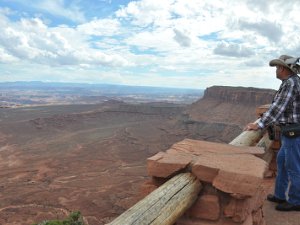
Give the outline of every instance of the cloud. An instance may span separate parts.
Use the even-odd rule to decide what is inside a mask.
[[[244,0],[240,1],[228,0],[211,1],[207,0],[165,0],[158,3],[152,0],[113,1],[109,0],[86,1],[78,0],[69,1],[63,0],[6,0],[0,2],[0,62],[6,65],[24,65],[24,68],[18,66],[20,77],[24,76],[25,66],[27,74],[40,72],[49,67],[49,71],[44,75],[56,74],[55,79],[59,77],[69,79],[76,73],[79,80],[84,80],[84,74],[88,77],[88,73],[93,73],[94,77],[112,74],[106,78],[115,81],[112,76],[118,74],[118,81],[129,82],[127,78],[134,84],[149,84],[159,86],[168,82],[168,77],[173,77],[172,85],[179,85],[186,78],[185,86],[198,87],[213,84],[216,80],[214,75],[220,72],[218,82],[224,82],[229,85],[240,82],[259,85],[258,81],[252,81],[254,72],[264,80],[268,60],[283,54],[298,55],[300,51],[300,28],[298,24],[298,17],[300,6],[296,1],[275,0],[267,3],[259,0]],[[36,67],[44,69],[31,70]]]
[[[148,31],[142,31],[135,34],[133,34],[125,40],[124,40],[126,44],[130,46],[134,46],[143,51],[146,53],[150,50],[153,51],[154,54],[167,53],[169,54],[171,51],[178,48],[178,44],[173,39],[174,35],[173,30],[169,29],[158,29],[152,32]]]
[[[270,3],[266,1],[256,0],[248,0],[246,1],[248,6],[248,7],[254,10],[254,9],[264,13],[269,13],[269,10],[271,5]]]
[[[18,60],[17,58],[7,53],[4,49],[0,47],[0,63],[10,63],[17,62]]]
[[[174,33],[175,33],[174,39],[180,46],[185,47],[190,47],[191,45],[191,39],[186,35],[182,32],[176,29],[174,29]]]
[[[61,27],[55,28],[50,28],[38,18],[31,19],[22,19],[18,22],[14,23],[9,23],[0,34],[0,47],[2,46],[1,61],[17,60],[25,60],[32,63],[36,63],[45,64],[53,66],[66,65],[70,65],[89,64],[95,66],[105,66],[112,67],[119,66],[121,67],[130,65],[128,61],[120,55],[115,53],[106,53],[96,49],[91,48],[86,40],[86,36],[76,30],[76,28]]]
[[[251,59],[246,61],[245,62],[244,64],[249,67],[262,67],[262,66],[267,64],[266,62],[268,61],[264,61],[261,59]]]
[[[54,16],[58,16],[73,21],[78,22],[82,22],[86,21],[86,19],[83,11],[80,7],[77,1],[54,0],[42,0],[44,1],[36,0],[12,0],[10,1],[15,2],[23,5],[24,8],[28,8],[28,7],[36,10],[40,13],[47,13]]]
[[[42,1],[38,1],[38,4],[35,6],[50,13],[53,15],[55,15],[67,18],[77,22],[84,22],[86,21],[85,16],[81,8],[76,4],[75,0],[74,3],[71,2],[67,4],[64,0],[46,0]]]
[[[267,38],[271,41],[275,42],[279,42],[284,34],[282,30],[281,25],[276,23],[265,20],[257,22],[249,22],[243,19],[242,18],[239,22],[239,28],[245,30],[251,30]]]
[[[160,1],[159,5],[156,1],[150,0],[143,0],[141,1],[131,1],[126,7],[122,7],[120,10],[116,11],[115,15],[119,18],[122,18],[132,22],[132,24],[143,27],[154,26],[159,26],[157,27],[163,26],[167,23],[171,17],[170,8],[174,0],[168,0]]]
[[[120,34],[121,25],[119,21],[115,19],[95,19],[91,21],[83,24],[78,25],[77,28],[78,31],[85,34],[85,35],[106,36],[111,36],[115,35]]]
[[[297,11],[299,10],[299,6],[298,2],[294,1],[278,0],[272,2],[257,0],[246,0],[246,3],[249,8],[253,11],[257,12],[257,10],[265,15],[266,15],[266,17],[270,16],[273,20],[273,21],[278,19],[276,18],[282,18],[282,16],[290,17],[287,13],[288,12]],[[276,14],[273,13],[276,12]]]
[[[230,43],[224,42],[220,42],[214,50],[213,52],[218,55],[233,57],[248,57],[254,55],[254,53],[251,49],[244,46],[240,44]]]

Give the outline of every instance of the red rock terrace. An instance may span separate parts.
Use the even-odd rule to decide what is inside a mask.
[[[165,152],[160,152],[147,159],[147,168],[150,179],[141,186],[141,201],[136,204],[109,224],[111,225],[122,224],[152,224],[201,225],[266,225],[263,210],[263,206],[266,196],[264,185],[264,178],[273,176],[276,169],[274,165],[276,153],[280,145],[279,141],[270,141],[266,132],[244,131],[229,144],[225,144],[189,139],[185,139],[175,144]],[[258,115],[268,107],[263,106],[256,111]]]

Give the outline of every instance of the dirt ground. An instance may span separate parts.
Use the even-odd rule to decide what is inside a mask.
[[[123,106],[112,104],[113,105],[73,106],[60,107],[52,106],[0,110],[0,225],[27,225],[49,219],[63,219],[72,211],[79,210],[89,225],[104,224],[124,211],[137,201],[140,184],[147,178],[146,159],[161,150],[166,150],[174,143],[184,138],[187,133],[179,128],[174,129],[176,112],[180,112],[181,107],[162,107],[155,109],[150,106]]]
[[[79,210],[89,225],[100,225],[109,222],[137,202],[140,185],[148,178],[146,167],[146,159],[160,151],[165,151],[173,144],[187,138],[227,143],[239,134],[241,130],[240,126],[232,122],[224,123],[209,120],[215,107],[210,108],[212,113],[201,121],[188,120],[183,107],[171,104],[139,104],[125,104],[117,102],[109,102],[99,105],[83,105],[43,106],[22,108],[0,109],[0,225],[27,225],[49,219],[63,219],[69,212]],[[247,112],[251,115],[254,110]],[[224,117],[229,113],[223,113]]]
[[[266,200],[264,203],[263,210],[266,222],[266,225],[299,225],[300,223],[300,213],[296,211],[286,212],[282,212],[275,210],[276,203],[273,203]],[[273,193],[275,179],[273,178],[274,179],[269,179],[265,180],[265,185],[267,193]]]

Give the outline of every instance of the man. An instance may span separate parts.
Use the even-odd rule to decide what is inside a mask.
[[[282,81],[279,89],[276,94],[270,107],[256,123],[249,123],[244,130],[256,130],[265,128],[271,125],[277,125],[282,129],[293,127],[300,128],[300,79],[297,74],[300,72],[300,58],[296,58],[286,55],[282,55],[278,59],[274,59],[269,62],[269,66],[276,66],[276,77]],[[277,173],[275,185],[275,193],[267,195],[267,200],[278,203],[275,210],[286,211],[300,211],[300,137],[296,131],[291,133],[291,137],[281,134],[281,147],[277,156]]]

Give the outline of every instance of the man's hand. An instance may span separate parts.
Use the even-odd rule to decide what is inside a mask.
[[[247,124],[248,125],[244,128],[244,132],[245,131],[255,130],[255,131],[259,129],[260,129],[260,128],[257,123],[251,123]]]

